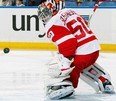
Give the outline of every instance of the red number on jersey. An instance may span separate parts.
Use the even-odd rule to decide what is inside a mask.
[[[55,35],[54,34],[51,30],[49,33],[48,31],[47,37],[51,39],[53,39],[51,38]]]
[[[67,23],[67,27],[69,28],[73,35],[74,34],[76,38],[77,36],[77,39],[80,39],[85,37],[87,33],[88,34],[92,34],[92,31],[91,30],[87,28],[87,26],[84,21],[81,17],[77,17],[77,19],[74,19]]]

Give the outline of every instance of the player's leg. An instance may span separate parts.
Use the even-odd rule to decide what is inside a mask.
[[[76,88],[78,86],[78,82],[80,75],[81,72],[87,67],[95,63],[95,62],[99,55],[99,51],[86,55],[76,55],[74,59],[73,65],[75,65],[76,66],[70,74],[70,76],[69,80],[73,83],[73,87]]]
[[[111,80],[110,76],[107,71],[102,68],[101,66],[96,63],[94,63],[94,64],[83,70],[81,79],[82,79],[94,88],[97,92],[100,91],[104,93],[114,93],[114,88],[111,82]],[[92,82],[90,83],[84,79],[87,78]],[[95,88],[94,85],[97,86],[99,86]]]

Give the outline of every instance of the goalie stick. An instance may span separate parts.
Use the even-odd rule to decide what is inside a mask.
[[[39,38],[43,38],[46,34],[44,31],[44,34],[39,34],[38,36]],[[45,24],[43,22],[43,24],[45,28]]]
[[[98,0],[94,7],[93,12],[90,16],[89,20],[88,21],[88,25],[89,25],[91,20],[93,16],[96,11],[96,10],[101,4],[102,3],[106,0]]]
[[[39,36],[37,37],[42,38],[46,35],[46,33],[42,34],[37,35]]]

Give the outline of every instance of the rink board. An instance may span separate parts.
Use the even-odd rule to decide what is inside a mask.
[[[39,50],[37,49],[44,50],[55,50],[57,49],[55,45],[48,40],[46,36],[42,38],[39,38],[38,35],[40,34],[44,34],[45,30],[45,29],[41,21],[38,19],[37,14],[37,7],[0,7],[0,29],[0,48],[3,48],[8,47],[12,49],[24,49]],[[111,7],[113,8],[98,8],[96,12],[91,20],[90,27],[96,35],[100,42],[102,51],[116,51],[116,19],[115,21],[116,15],[116,7]],[[93,9],[92,7],[83,8],[79,7],[80,8],[73,8],[75,11],[81,15],[85,16],[88,19],[92,13]]]
[[[50,43],[46,42],[42,42],[44,43],[41,42],[37,42],[39,43],[35,42],[34,43],[32,42],[33,43],[29,42],[25,42],[27,43],[23,42],[22,43],[20,42],[0,42],[0,49],[3,49],[7,47],[14,50],[57,50],[57,48],[54,44],[49,42]],[[100,44],[101,46],[101,51],[112,52],[116,52],[116,44]]]

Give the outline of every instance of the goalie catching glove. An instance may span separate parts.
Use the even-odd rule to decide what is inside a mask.
[[[55,58],[50,61],[48,65],[48,72],[49,76],[53,77],[54,78],[63,77],[64,76],[68,76],[74,68],[74,67],[71,68],[70,66],[72,62],[68,59],[63,56],[62,54],[58,54]]]

